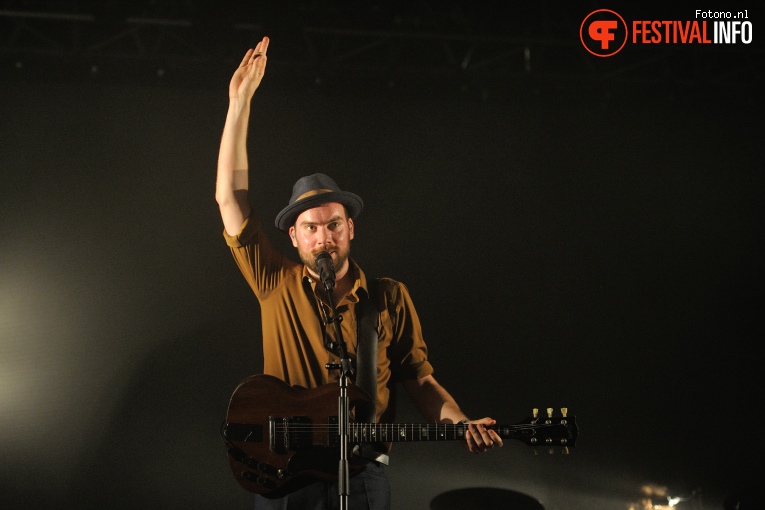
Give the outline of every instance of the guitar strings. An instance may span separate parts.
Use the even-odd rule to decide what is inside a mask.
[[[366,428],[387,429],[422,430],[437,431],[441,430],[452,431],[467,430],[467,426],[454,424],[438,425],[395,424],[370,424],[350,423],[349,428]],[[332,430],[340,428],[338,424],[309,424],[295,423],[293,424],[278,424],[274,427],[276,431],[309,430],[322,430],[320,429]],[[486,427],[492,430],[532,430],[560,426],[557,424],[539,424],[537,425],[498,425]]]

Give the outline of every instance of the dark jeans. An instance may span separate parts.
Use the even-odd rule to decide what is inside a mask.
[[[348,505],[348,510],[390,510],[391,504],[390,484],[384,470],[384,466],[376,462],[369,461],[361,472],[351,478],[349,490]],[[255,510],[336,510],[340,507],[337,482],[318,482],[288,494],[284,498],[270,499],[255,494]]]

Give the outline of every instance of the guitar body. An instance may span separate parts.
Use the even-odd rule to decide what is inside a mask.
[[[337,480],[340,454],[337,426],[339,385],[327,384],[314,389],[293,388],[276,377],[260,374],[248,377],[235,390],[229,402],[225,437],[229,450],[229,463],[235,478],[246,490],[271,498],[278,498],[308,484],[321,480]],[[349,408],[362,400],[371,401],[358,386],[348,385]],[[349,470],[351,476],[357,474],[362,467],[351,462]],[[289,430],[285,431],[285,419],[289,424]]]
[[[223,440],[227,447],[230,466],[237,482],[248,491],[270,498],[278,498],[316,481],[336,480],[339,472],[340,440],[338,423],[339,385],[329,384],[312,389],[295,388],[274,377],[266,375],[253,375],[244,380],[235,390],[230,399],[226,421],[222,428]],[[464,440],[470,426],[463,423],[449,424],[356,423],[352,421],[348,425],[349,455],[349,476],[355,476],[362,468],[349,453],[353,445],[422,441]],[[514,439],[535,447],[545,447],[551,454],[554,447],[562,447],[563,454],[575,445],[578,433],[575,417],[569,416],[566,408],[561,408],[561,416],[553,417],[553,408],[548,408],[545,417],[535,409],[532,416],[514,425],[495,425],[491,427],[502,439]],[[350,411],[360,404],[372,401],[358,386],[348,385],[348,405]]]

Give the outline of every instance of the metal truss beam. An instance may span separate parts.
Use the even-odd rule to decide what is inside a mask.
[[[208,17],[198,10],[194,16],[118,11],[63,12],[50,9],[46,3],[38,10],[0,9],[0,79],[37,79],[100,80],[109,82],[166,83],[184,87],[219,88],[226,82],[245,49],[252,46],[267,32],[275,42],[272,47],[276,79],[283,78],[285,86],[335,88],[340,91],[402,88],[429,90],[497,90],[521,82],[546,87],[588,87],[619,84],[633,88],[659,86],[690,89],[713,86],[725,90],[758,89],[765,59],[762,52],[747,48],[652,48],[609,59],[595,59],[583,50],[576,35],[558,28],[525,32],[553,35],[517,36],[478,33],[436,25],[376,27],[333,23],[320,16],[297,23],[254,22]],[[271,31],[268,27],[288,27]]]

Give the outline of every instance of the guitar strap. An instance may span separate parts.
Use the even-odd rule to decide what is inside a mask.
[[[376,423],[377,367],[377,354],[378,336],[377,332],[378,318],[378,313],[374,303],[377,298],[377,280],[368,278],[368,295],[364,297],[364,293],[359,293],[359,301],[356,306],[357,314],[357,336],[356,385],[366,392],[371,398],[371,402],[364,402],[356,407],[356,421],[362,423]]]
[[[377,375],[378,335],[377,331],[378,321],[378,311],[375,305],[378,298],[378,281],[374,279],[367,279],[368,294],[359,293],[359,301],[356,305],[357,315],[357,328],[356,385],[366,392],[372,400],[356,404],[356,422],[361,423],[376,423]],[[388,455],[380,451],[370,444],[362,443],[354,447],[354,453],[364,458],[376,461],[387,465],[389,461]]]

